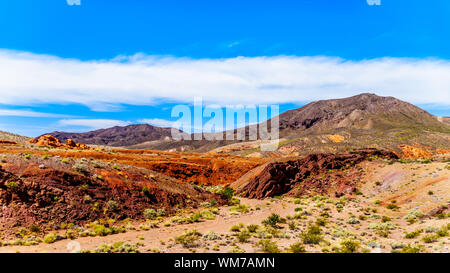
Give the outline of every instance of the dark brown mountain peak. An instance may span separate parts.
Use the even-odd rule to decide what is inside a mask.
[[[385,97],[370,93],[363,93],[358,95],[346,98],[315,101],[308,104],[300,108],[288,111],[280,115],[280,130],[289,129],[293,130],[314,128],[322,131],[334,128],[349,128],[370,129],[374,127],[383,125],[387,126],[408,125],[426,125],[439,126],[435,117],[418,107],[411,104],[392,97]]]
[[[136,125],[121,126],[117,126],[110,128],[97,130],[83,133],[53,132],[49,134],[57,138],[61,141],[65,141],[68,139],[72,139],[78,143],[115,146],[129,146],[149,141],[170,139],[171,137],[172,128],[163,128],[145,124],[134,124]]]

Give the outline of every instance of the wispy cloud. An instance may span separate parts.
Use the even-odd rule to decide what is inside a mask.
[[[58,125],[63,126],[77,126],[86,127],[90,129],[101,129],[108,128],[116,126],[125,126],[130,124],[130,122],[118,120],[104,119],[63,119],[58,122]]]
[[[232,42],[227,44],[226,46],[229,48],[235,47],[241,44],[241,41],[234,41]]]
[[[95,110],[108,110],[119,104],[148,105],[166,101],[188,103],[192,103],[194,97],[202,97],[204,102],[221,105],[236,104],[251,104],[298,103],[321,99],[351,96],[363,92],[372,92],[382,95],[394,96],[416,104],[425,104],[450,105],[450,62],[445,60],[429,59],[388,58],[357,61],[351,61],[328,57],[302,57],[290,56],[218,59],[196,59],[139,55],[129,57],[125,56],[112,60],[94,61],[83,61],[36,54],[2,50],[0,54],[0,104],[20,105],[38,103],[78,103],[86,105]]]
[[[47,118],[63,118],[72,117],[69,115],[65,115],[48,113],[38,112],[26,110],[18,110],[4,109],[0,109],[0,116],[22,117],[26,117]]]
[[[137,121],[140,123],[144,123],[149,124],[154,126],[163,127],[173,127],[177,125],[174,121],[167,120],[163,119],[153,118],[155,119],[141,119]]]

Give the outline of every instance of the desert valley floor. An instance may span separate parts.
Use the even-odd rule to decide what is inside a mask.
[[[245,186],[257,182],[264,183],[265,171],[274,159],[249,157],[214,153],[173,153],[147,150],[101,149],[48,143],[44,145],[3,143],[0,148],[2,166],[0,172],[0,201],[2,205],[2,229],[0,252],[322,252],[448,252],[450,245],[449,229],[450,169],[448,150],[428,151],[410,147],[394,157],[372,152],[354,162],[352,157],[324,157],[310,170],[314,176],[278,195],[273,191],[263,191],[259,185],[255,189],[265,196],[246,198]],[[352,158],[350,164],[340,164]],[[423,153],[432,158],[423,159]],[[232,196],[231,188],[238,193]]]

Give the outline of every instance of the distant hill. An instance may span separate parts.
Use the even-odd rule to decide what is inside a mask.
[[[122,127],[118,126],[106,129],[101,129],[84,133],[53,132],[49,134],[57,138],[61,141],[65,141],[68,139],[72,139],[77,143],[114,146],[120,147],[121,146],[129,146],[155,140],[166,141],[170,140],[171,136],[171,128],[163,128],[145,124],[141,124],[137,125],[131,125]]]
[[[353,129],[367,129],[365,130],[377,129],[382,130],[402,127],[411,128],[420,127],[435,130],[444,130],[449,128],[437,120],[437,118],[419,107],[392,97],[383,97],[368,93],[359,94],[348,98],[316,101],[297,109],[288,111],[280,115],[280,130],[285,135],[294,130],[294,132],[308,130],[318,132],[325,132],[340,128]]]
[[[347,98],[315,101],[297,109],[287,111],[279,115],[281,146],[286,150],[304,153],[317,152],[331,152],[345,149],[373,147],[378,148],[394,148],[401,144],[420,144],[438,147],[446,147],[450,141],[450,133],[449,118],[437,118],[419,107],[392,97],[384,97],[368,93],[364,93]],[[77,143],[117,146],[122,146],[134,149],[153,149],[187,151],[192,150],[203,152],[233,144],[233,151],[241,152],[238,144],[246,141],[224,141],[191,140],[174,141],[170,138],[171,128],[161,128],[149,125],[132,125],[124,127],[116,127],[78,134],[57,132],[49,133],[63,141],[70,137]],[[252,146],[247,143],[242,145],[242,152]],[[247,137],[249,129],[248,125],[245,129]],[[214,133],[218,135],[227,133],[227,132]]]
[[[450,117],[438,117],[438,120],[446,124],[450,125]]]
[[[17,143],[21,143],[22,144],[27,142],[30,138],[23,136],[6,132],[2,131],[0,131],[0,141],[12,141]]]

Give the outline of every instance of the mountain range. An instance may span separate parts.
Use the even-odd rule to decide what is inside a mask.
[[[345,139],[346,146],[365,146],[376,146],[382,144],[394,146],[401,143],[419,143],[438,146],[448,144],[450,132],[450,118],[434,116],[419,107],[392,97],[384,97],[368,93],[364,93],[347,98],[315,101],[297,109],[287,111],[279,115],[280,127],[280,138],[291,145],[307,148],[312,145],[321,145],[327,142],[327,136],[338,135]],[[145,124],[120,126],[83,133],[54,132],[48,133],[63,141],[70,138],[79,143],[133,148],[171,150],[186,150],[207,151],[232,144],[241,143],[247,141],[209,141],[204,139],[195,141],[186,140],[180,141],[171,140],[171,128],[162,128]],[[248,125],[245,129],[247,137],[249,129]],[[222,132],[214,134],[225,134],[228,132]],[[235,135],[237,130],[233,130]],[[332,143],[336,147],[336,142]]]
[[[113,146],[129,146],[142,143],[148,141],[163,140],[170,140],[172,128],[163,128],[145,124],[138,124],[120,127],[122,126],[117,126],[110,128],[97,130],[84,133],[76,133],[60,132],[56,131],[48,134],[57,138],[61,141],[66,141],[67,139],[71,139],[78,143]]]

